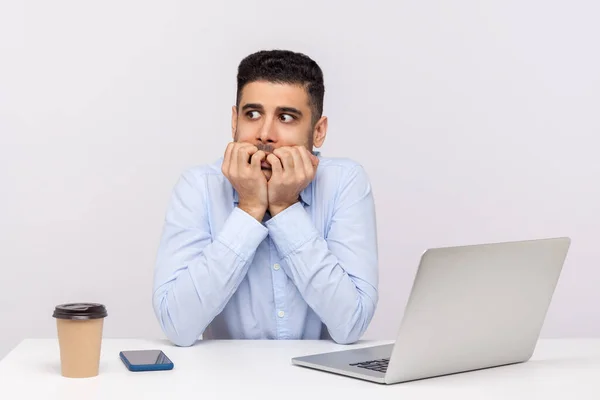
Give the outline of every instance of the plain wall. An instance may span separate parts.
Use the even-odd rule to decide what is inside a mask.
[[[217,160],[230,138],[230,112],[235,99],[235,74],[240,59],[259,49],[284,48],[307,53],[323,67],[326,83],[325,113],[330,118],[330,131],[322,155],[351,157],[364,165],[371,179],[377,206],[380,265],[380,303],[365,339],[394,339],[420,256],[429,247],[570,235],[573,242],[541,335],[547,337],[600,336],[600,159],[600,53],[598,49],[600,3],[593,1],[459,1],[380,2],[316,1],[291,2],[107,1],[99,2],[26,0],[0,2],[0,358],[25,337],[53,337],[57,333],[52,315],[54,304],[75,301],[97,301],[107,304],[109,315],[105,327],[106,337],[163,337],[151,306],[153,267],[170,191],[184,168]]]

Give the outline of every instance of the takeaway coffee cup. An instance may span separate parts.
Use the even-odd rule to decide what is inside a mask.
[[[108,315],[104,305],[95,303],[70,303],[56,306],[53,315],[56,319],[60,352],[61,368],[61,376],[73,378],[83,378],[97,376],[99,372],[99,366],[104,318]]]

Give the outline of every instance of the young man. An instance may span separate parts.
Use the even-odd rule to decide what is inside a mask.
[[[238,68],[237,102],[232,111],[232,139],[219,162],[186,170],[176,185],[168,209],[155,267],[153,306],[162,330],[173,343],[180,346],[190,346],[202,335],[204,339],[310,339],[331,338],[338,343],[353,343],[362,336],[372,319],[378,300],[378,265],[375,209],[369,180],[362,166],[350,160],[322,157],[312,149],[322,147],[327,131],[327,118],[322,115],[324,88],[322,71],[316,63],[305,55],[288,51],[274,50],[255,53],[243,59]]]

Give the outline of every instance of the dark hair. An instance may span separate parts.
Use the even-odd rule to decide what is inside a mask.
[[[308,94],[312,115],[313,126],[321,118],[323,111],[323,102],[325,89],[322,70],[317,63],[307,56],[303,54],[286,50],[264,50],[252,54],[244,58],[238,66],[236,104],[238,108],[244,86],[255,81],[266,81],[274,83],[296,84],[304,86]]]

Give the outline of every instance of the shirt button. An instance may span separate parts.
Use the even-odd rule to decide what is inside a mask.
[[[280,269],[280,265],[276,263],[276,265],[275,263],[273,267],[274,269],[274,270],[278,271]]]
[[[283,318],[285,316],[285,312],[282,310],[281,309],[278,313],[278,317]]]

